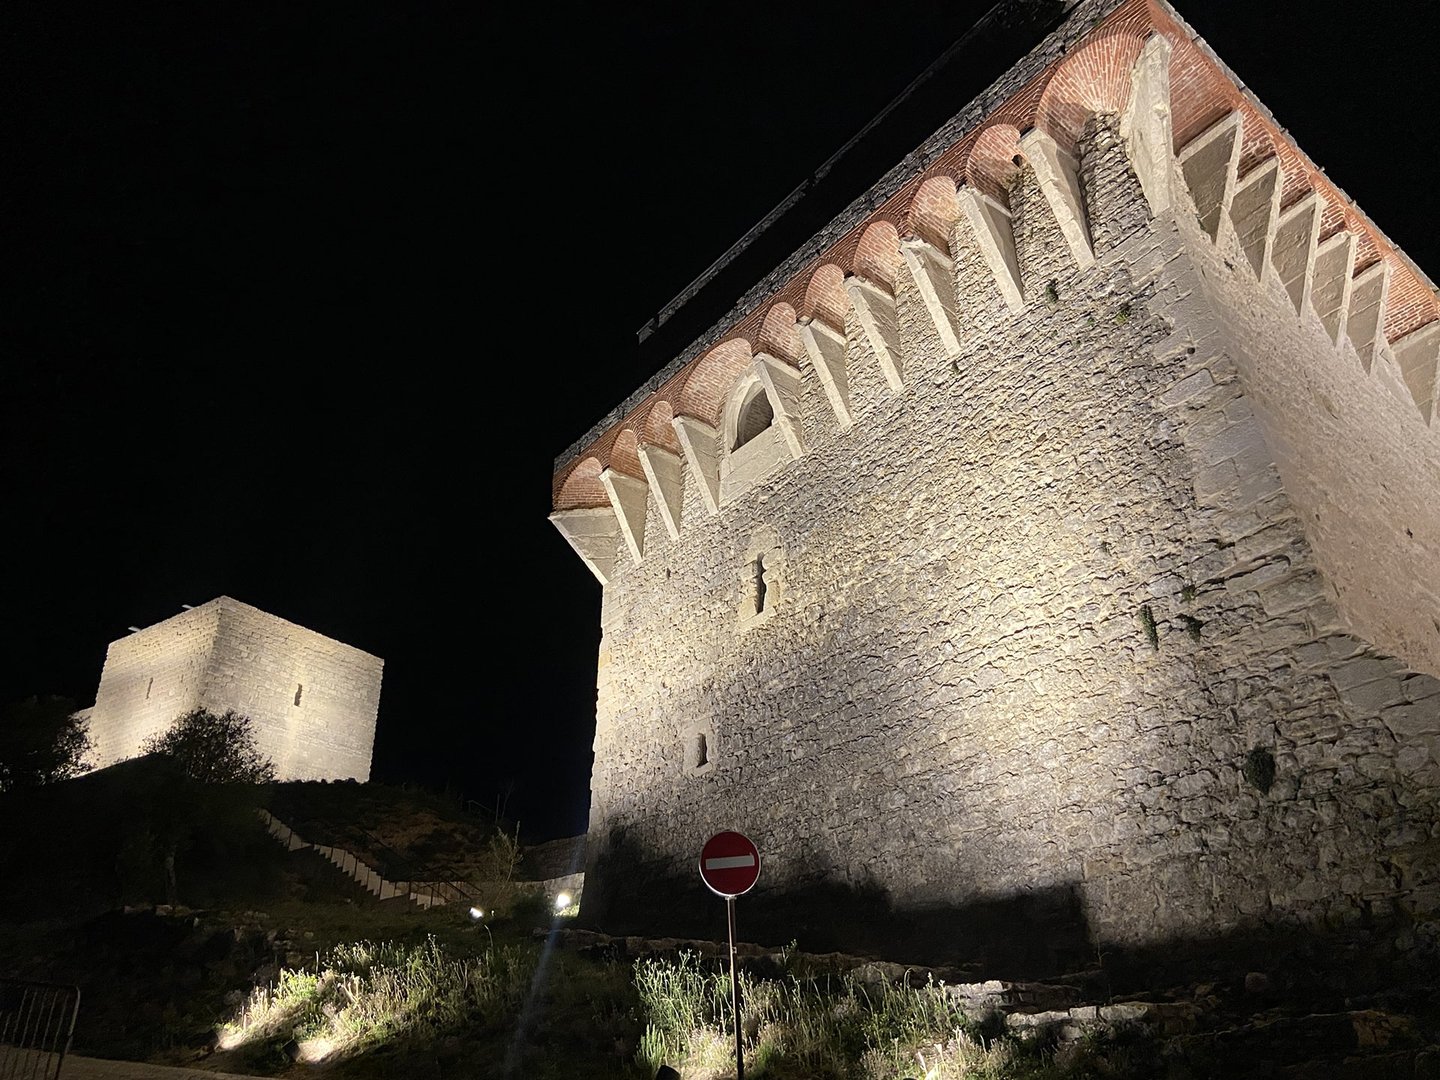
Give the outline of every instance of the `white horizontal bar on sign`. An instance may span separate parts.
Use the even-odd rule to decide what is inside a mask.
[[[710,870],[715,870],[755,866],[755,859],[753,855],[745,855],[709,858],[705,862],[705,869]]]

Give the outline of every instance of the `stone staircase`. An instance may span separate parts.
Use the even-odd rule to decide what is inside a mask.
[[[297,834],[292,827],[262,808],[258,812],[270,835],[290,851],[313,850],[379,900],[405,898],[423,910],[447,904],[473,905],[481,899],[472,883],[461,880],[390,880],[351,851],[341,847],[314,843]],[[514,882],[518,889],[543,894],[551,904],[562,892],[577,902],[583,889],[583,872],[535,881]]]
[[[381,900],[404,897],[423,910],[449,903],[471,904],[476,898],[473,888],[469,883],[456,881],[391,881],[353,853],[341,847],[313,843],[303,838],[290,826],[262,808],[259,813],[270,835],[291,851],[314,850],[371,894]]]

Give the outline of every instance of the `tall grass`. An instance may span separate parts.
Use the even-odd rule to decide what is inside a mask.
[[[980,1018],[969,1014],[964,1001],[931,981],[916,987],[888,983],[864,984],[847,975],[761,979],[739,973],[747,1076],[823,1080],[894,1080],[918,1076],[930,1080],[1030,1080],[1065,1075],[1044,1045],[1002,1037],[988,1041],[981,1036]],[[635,1060],[649,1076],[663,1064],[679,1069],[685,1080],[704,1080],[733,1074],[733,1017],[728,970],[683,951],[676,960],[644,959],[635,964],[635,981],[646,1023]]]
[[[339,946],[318,958],[314,971],[282,969],[274,985],[255,989],[234,1020],[220,1028],[220,1046],[230,1048],[266,1041],[296,1039],[302,1058],[309,1060],[346,1056],[400,1036],[424,1040],[468,1024],[501,1020],[517,1013],[535,968],[535,951],[512,946],[492,947],[474,956],[451,957],[433,936],[417,946],[398,942],[363,942]]]

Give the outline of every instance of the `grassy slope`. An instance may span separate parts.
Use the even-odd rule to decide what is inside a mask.
[[[638,1031],[628,968],[545,951],[533,932],[551,924],[547,912],[525,907],[486,930],[458,910],[422,911],[404,901],[377,902],[313,852],[287,852],[264,833],[253,809],[268,797],[321,829],[353,819],[406,846],[408,854],[452,857],[488,834],[439,795],[366,785],[278,785],[274,791],[187,792],[162,770],[137,762],[24,796],[0,797],[0,864],[6,868],[6,887],[0,891],[0,976],[79,984],[83,1000],[74,1038],[76,1052],[270,1075],[307,1074],[310,1067],[289,1064],[275,1038],[223,1053],[207,1053],[217,1027],[237,1014],[237,998],[274,979],[280,967],[308,967],[333,947],[374,940],[417,946],[433,938],[454,958],[478,957],[493,948],[520,951],[525,984],[505,1008],[470,1012],[465,1023],[417,1045],[403,1033],[354,1060],[326,1066],[336,1077],[400,1076],[397,1055],[403,1055],[405,1076],[489,1076],[511,1055],[533,1076],[613,1077],[627,1074],[617,1055],[633,1053]],[[179,819],[175,875],[181,908],[157,914],[150,906],[165,899],[164,837]],[[545,976],[530,982],[543,954]]]
[[[487,929],[458,910],[420,911],[402,901],[376,902],[313,852],[286,852],[263,833],[253,809],[262,792],[189,792],[143,766],[84,778],[24,799],[0,798],[0,858],[8,886],[0,892],[0,975],[79,983],[84,991],[75,1049],[87,1053],[284,1077],[312,1075],[316,1067],[291,1063],[282,1051],[295,1027],[264,1030],[232,1049],[209,1053],[218,1027],[234,1019],[253,990],[277,983],[313,988],[295,999],[301,1038],[323,1033],[330,1021],[342,1036],[368,1024],[355,1056],[325,1062],[323,1072],[344,1080],[404,1076],[419,1080],[492,1077],[650,1079],[655,1062],[688,1063],[686,1079],[724,1075],[729,1042],[723,978],[714,960],[689,970],[672,952],[656,965],[606,948],[547,947],[550,913],[524,905]],[[1240,1055],[1251,1063],[1270,1046],[1242,1014],[1224,1022],[1236,1032],[1199,1030],[1184,1044],[1124,1032],[1070,1048],[1062,1062],[1053,1046],[1003,1040],[987,1046],[940,1001],[787,969],[752,972],[749,1043],[756,1055],[746,1073],[775,1080],[893,1080],[917,1073],[914,1051],[950,1055],[939,1075],[1025,1080],[1047,1077],[1152,1077],[1164,1050],[1171,1073],[1179,1061]],[[413,815],[402,792],[325,784],[323,813],[391,821],[398,833],[429,836],[446,811],[428,796],[416,797]],[[1408,1054],[1440,1033],[1433,1007],[1364,1022],[1393,1041],[1373,1052]],[[382,942],[385,957],[418,957],[402,990],[371,991],[385,982],[385,972],[340,964],[327,953],[359,942]],[[120,905],[163,899],[162,837],[181,823],[175,871],[183,910],[125,912]],[[1314,1030],[1337,1032],[1341,1049],[1359,1037],[1343,1011]],[[327,967],[338,972],[328,986],[302,973]],[[1310,1028],[1301,1027],[1301,1055],[1313,1053]],[[1176,1076],[1236,1075],[1202,1067]],[[1337,1001],[1339,1011],[1372,1006]]]

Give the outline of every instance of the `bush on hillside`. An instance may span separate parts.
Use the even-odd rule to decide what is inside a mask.
[[[85,770],[85,755],[92,747],[84,722],[76,717],[74,701],[58,696],[34,696],[7,706],[0,717],[0,792],[36,787],[70,778]]]
[[[189,779],[205,784],[224,783],[265,784],[275,781],[275,766],[256,746],[250,718],[229,710],[222,714],[215,714],[204,708],[198,708],[178,718],[166,732],[145,741],[142,753],[163,755],[171,759]]]

